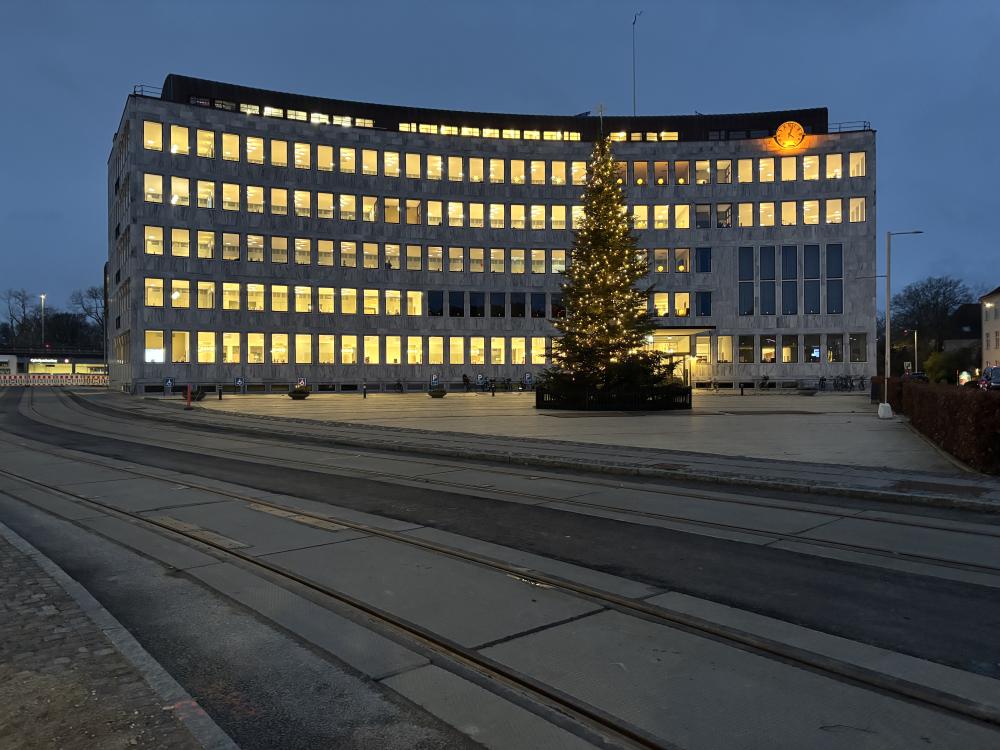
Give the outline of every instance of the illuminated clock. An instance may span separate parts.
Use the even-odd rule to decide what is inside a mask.
[[[792,148],[797,146],[803,141],[805,134],[804,128],[798,123],[794,121],[787,121],[778,126],[775,132],[774,138],[778,145],[783,148]]]

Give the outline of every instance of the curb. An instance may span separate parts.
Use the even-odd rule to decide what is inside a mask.
[[[160,700],[174,710],[174,714],[198,743],[206,750],[239,750],[239,746],[224,732],[196,701],[142,646],[121,623],[82,586],[39,550],[1,521],[0,535],[21,552],[29,557],[73,599],[87,616],[129,663],[133,665]]]

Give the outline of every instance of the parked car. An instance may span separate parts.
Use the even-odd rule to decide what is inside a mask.
[[[984,368],[984,369],[977,382],[980,388],[984,390],[989,390],[989,384],[991,381],[991,377],[992,373],[1000,371],[1000,368]]]
[[[925,372],[921,371],[916,371],[908,373],[904,373],[903,380],[907,380],[915,382],[929,383],[929,379]]]
[[[1000,391],[1000,367],[992,369],[990,378],[986,385],[985,389],[991,391]]]

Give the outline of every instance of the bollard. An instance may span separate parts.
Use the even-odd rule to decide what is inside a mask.
[[[187,388],[186,393],[186,403],[185,410],[192,410],[191,401],[191,386],[189,383],[186,388]]]
[[[743,396],[744,394],[744,385],[741,381],[740,386],[740,395]]]
[[[218,385],[218,400],[222,400],[223,396],[223,392],[221,384],[219,387]]]

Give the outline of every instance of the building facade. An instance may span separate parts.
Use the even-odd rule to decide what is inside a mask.
[[[1000,286],[980,297],[982,345],[982,369],[1000,366]]]
[[[556,318],[563,314],[560,287],[580,218],[587,163],[594,139],[610,133],[632,226],[649,259],[649,306],[659,325],[649,345],[676,363],[675,374],[696,386],[798,381],[873,374],[875,363],[875,140],[867,122],[831,127],[825,109],[722,115],[613,117],[489,114],[376,105],[281,93],[170,75],[158,93],[140,89],[128,98],[109,160],[108,351],[112,386],[135,392],[158,392],[166,382],[283,390],[301,379],[322,390],[424,389],[429,383],[460,384],[463,379],[532,382],[549,363]]]

